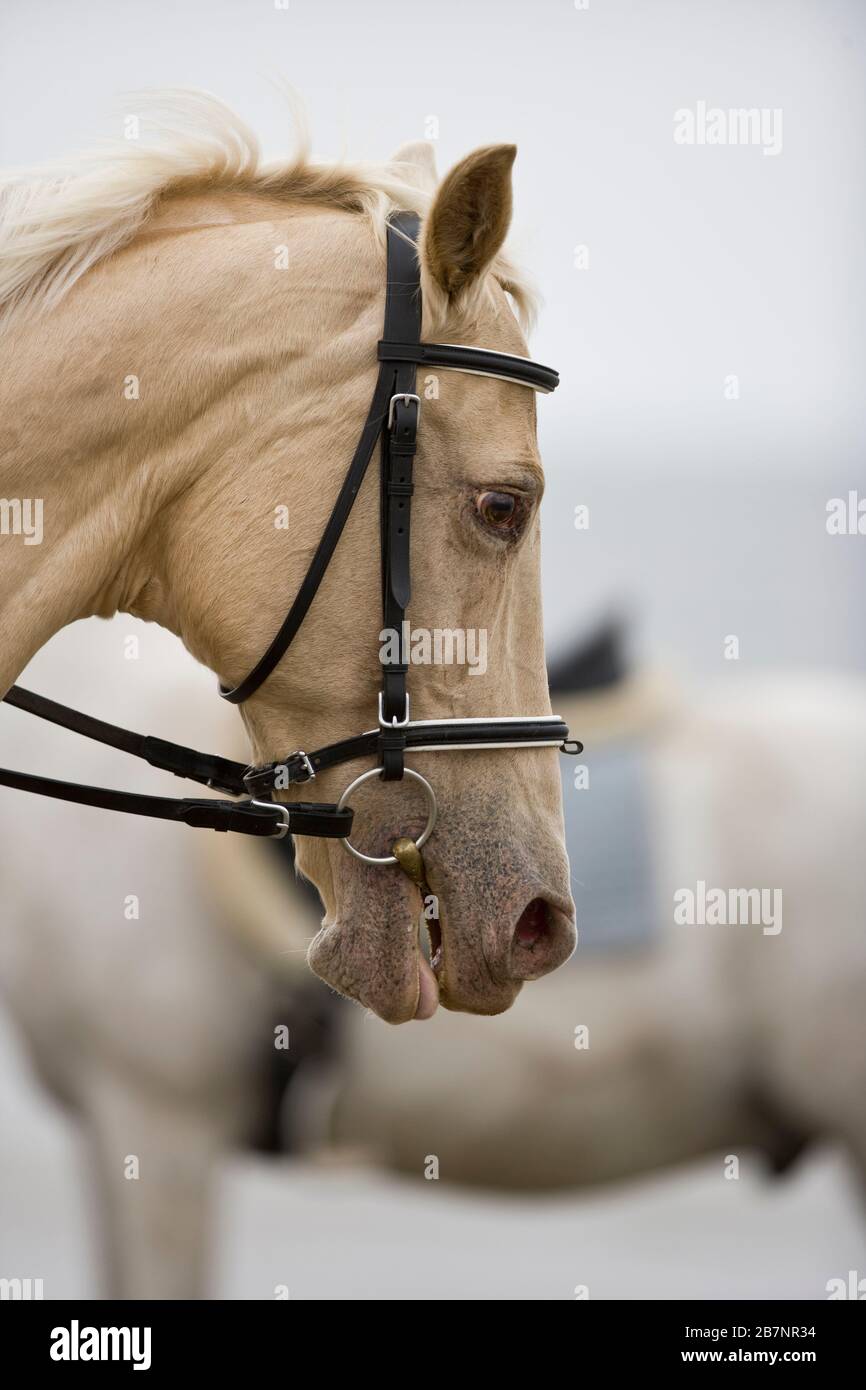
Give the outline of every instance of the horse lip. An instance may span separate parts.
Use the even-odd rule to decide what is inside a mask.
[[[311,969],[329,986],[393,1026],[415,1019],[421,993],[421,952],[419,908],[419,890],[394,864],[375,870],[369,869],[370,874],[392,874],[398,887],[401,908],[390,916],[388,926],[390,941],[382,944],[379,956],[385,958],[384,972],[368,974],[368,963],[358,951],[358,933],[351,917],[339,915],[324,923],[308,949],[308,962]]]

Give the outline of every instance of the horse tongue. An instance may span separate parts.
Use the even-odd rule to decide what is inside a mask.
[[[419,968],[419,995],[414,1018],[420,1020],[430,1019],[437,1010],[439,999],[438,981],[432,969],[423,954],[419,950],[418,954]]]

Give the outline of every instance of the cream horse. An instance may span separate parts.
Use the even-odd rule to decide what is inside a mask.
[[[529,294],[502,250],[510,219],[513,145],[482,148],[459,163],[437,189],[428,146],[407,146],[382,170],[313,164],[305,151],[288,164],[262,165],[254,137],[216,101],[189,95],[173,99],[167,137],[152,148],[129,143],[71,169],[3,181],[0,250],[3,368],[0,378],[0,490],[4,498],[44,503],[44,542],[4,534],[0,548],[3,690],[57,631],[78,618],[124,612],[160,623],[229,686],[249,671],[281,623],[324,525],[372,395],[384,300],[384,223],[394,207],[419,211],[425,336],[526,353],[513,303],[526,315]],[[571,955],[575,940],[555,750],[509,754],[476,752],[413,763],[435,781],[441,819],[429,847],[429,883],[440,901],[443,953],[434,975],[418,945],[416,891],[404,876],[359,866],[337,842],[300,843],[299,865],[321,892],[326,916],[308,957],[322,979],[393,1024],[433,1014],[439,1001],[450,1009],[493,1015],[510,1007],[524,981],[547,974]],[[426,412],[418,460],[413,555],[413,626],[487,629],[490,652],[484,676],[452,665],[412,671],[413,712],[418,719],[549,711],[541,628],[538,507],[543,486],[531,391],[504,382],[448,373]],[[369,727],[378,689],[379,570],[377,490],[369,481],[291,653],[243,710],[254,760],[265,761]],[[396,825],[413,825],[418,809],[407,787],[392,804],[379,786],[354,800],[372,853],[387,853]],[[516,496],[524,521],[505,535],[487,524],[477,500],[491,490]],[[319,778],[318,799],[334,801],[361,764]],[[70,834],[89,811],[68,810]],[[273,524],[287,507],[289,531]]]

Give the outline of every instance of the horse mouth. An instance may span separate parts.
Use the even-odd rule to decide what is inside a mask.
[[[439,1006],[440,998],[440,974],[443,963],[443,937],[441,927],[438,920],[425,920],[419,933],[418,966],[418,996],[414,1016],[415,1020],[426,1020],[433,1016]]]
[[[439,1009],[492,1016],[508,1010],[525,982],[536,980],[563,963],[573,951],[576,937],[571,897],[556,885],[555,875],[525,870],[523,863],[508,864],[502,880],[481,895],[480,905],[466,889],[465,866],[459,874],[443,870],[438,857],[433,855],[417,878],[396,868],[385,874],[371,868],[356,875],[354,867],[336,861],[345,874],[340,912],[324,923],[309,949],[308,960],[315,973],[340,992],[390,1024],[431,1020]],[[380,851],[395,842],[381,836]]]
[[[434,974],[441,970],[443,962],[443,940],[442,931],[438,921],[432,920],[426,923],[428,946],[429,961]]]

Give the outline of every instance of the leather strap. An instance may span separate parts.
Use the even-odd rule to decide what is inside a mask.
[[[488,349],[459,345],[419,342],[412,337],[391,337],[386,326],[386,335],[377,348],[379,360],[387,362],[410,362],[418,365],[433,366],[512,381],[543,393],[551,393],[559,384],[559,374],[555,370],[527,358]]]
[[[354,456],[312,561],[293,603],[279,631],[253,670],[234,689],[219,685],[219,694],[230,703],[240,704],[247,700],[272,672],[288,649],[309,610],[347,521],[363,481],[387,412],[391,393],[392,370],[384,363],[380,370],[369,412]]]
[[[338,812],[336,804],[306,803],[264,805],[248,801],[236,803],[210,799],[172,798],[137,794],[67,782],[0,768],[0,785],[76,804],[183,823],[193,827],[267,837],[282,836],[287,832],[331,838],[343,838],[351,833],[353,814],[350,807]]]
[[[414,455],[416,451],[420,404],[416,395],[416,370],[413,362],[405,361],[392,365],[392,389],[387,426],[382,433],[380,489],[380,546],[382,561],[382,628],[400,636],[411,594],[411,509]],[[420,270],[417,256],[418,216],[404,212],[390,219],[387,230],[387,284],[384,334],[408,341],[420,341],[421,319]],[[405,741],[402,727],[408,719],[406,681],[408,666],[398,657],[383,663],[381,714],[382,726],[377,745],[383,780],[398,780],[403,777]]]
[[[100,720],[18,686],[12,686],[3,698],[10,705],[78,734],[147,761],[150,765],[217,790],[240,796],[244,794],[244,764],[208,754],[152,736],[138,734]]]
[[[301,785],[330,768],[381,751],[382,738],[392,733],[378,728],[326,746],[310,754],[294,753],[282,761],[255,768],[110,724],[13,685],[4,698],[6,702],[26,712],[141,759],[158,768],[232,794],[260,799],[294,785]],[[164,798],[93,787],[0,768],[0,785],[98,808],[182,822],[195,827],[263,836],[285,833],[288,812],[290,833],[339,839],[351,833],[352,809],[338,811],[335,803],[278,803],[271,807],[214,800]],[[521,719],[418,721],[396,731],[400,759],[405,749],[444,749],[498,747],[558,746],[562,752],[580,753],[583,744],[570,739],[566,723],[552,717]]]
[[[208,799],[166,798],[95,787],[0,768],[0,785],[78,804],[180,822],[194,827],[262,836],[284,835],[287,828],[294,834],[339,838],[350,835],[353,816],[350,807],[338,812],[336,804],[310,803],[275,804],[273,808]],[[152,766],[235,795],[245,795],[245,765],[149,736],[141,735],[97,719],[14,685],[3,698],[7,703],[54,724],[144,760]]]
[[[552,717],[521,719],[422,721],[411,723],[400,731],[405,749],[422,751],[494,747],[533,747],[554,746],[567,753],[576,754],[584,749],[579,741],[570,739],[568,727],[562,720]],[[311,753],[296,752],[279,761],[246,769],[244,784],[249,795],[260,797],[293,785],[302,785],[331,768],[375,753],[379,748],[382,730],[374,729],[323,747]]]

